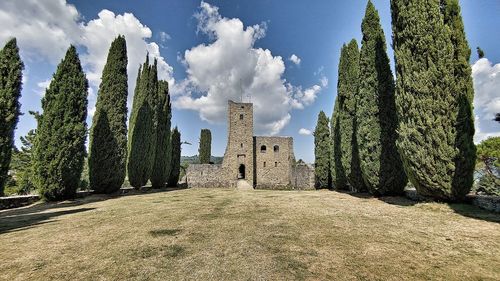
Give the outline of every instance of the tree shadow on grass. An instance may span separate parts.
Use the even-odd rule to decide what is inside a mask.
[[[490,211],[484,210],[476,206],[471,204],[457,203],[448,203],[449,207],[454,210],[454,212],[467,217],[491,222],[500,223],[500,213],[496,213],[492,211]]]
[[[63,208],[74,207],[86,204],[97,202],[105,201],[111,199],[119,198],[125,196],[133,196],[142,195],[165,192],[176,191],[183,189],[184,188],[169,188],[153,189],[149,187],[144,187],[141,189],[125,188],[111,194],[95,194],[89,195],[84,197],[71,200],[62,201],[58,202],[46,202],[40,201],[31,205],[22,207],[4,210],[0,210],[0,219],[7,216],[11,216],[24,215],[32,213],[36,213],[41,212],[46,210]]]
[[[32,213],[13,215],[0,217],[0,234],[11,232],[19,230],[31,228],[31,227],[43,224],[50,223],[50,219],[60,216],[65,215],[83,212],[95,209],[96,208],[80,208],[74,209],[50,212],[36,213]]]

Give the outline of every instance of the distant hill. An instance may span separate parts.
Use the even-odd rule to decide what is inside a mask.
[[[199,159],[198,155],[193,155],[195,156],[181,156],[181,163],[184,164],[199,164]],[[223,157],[213,156],[211,156],[210,161],[214,163],[215,164],[221,164],[223,159]]]

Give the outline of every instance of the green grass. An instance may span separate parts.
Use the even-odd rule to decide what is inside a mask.
[[[403,198],[389,197],[379,199],[328,191],[251,191],[188,189],[116,197],[92,196],[74,201],[55,204],[38,204],[20,209],[0,211],[0,258],[2,262],[0,280],[431,280],[500,280],[500,215],[480,210],[473,206],[457,204],[424,203],[416,204]]]

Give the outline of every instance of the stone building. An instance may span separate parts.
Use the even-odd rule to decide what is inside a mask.
[[[222,164],[191,164],[186,171],[186,180],[188,187],[233,188],[243,185],[259,189],[314,189],[314,169],[306,164],[296,165],[293,150],[293,137],[279,137],[253,136],[253,103],[239,103],[228,101],[228,140]]]

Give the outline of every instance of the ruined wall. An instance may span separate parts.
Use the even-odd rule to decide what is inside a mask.
[[[186,174],[186,183],[189,188],[227,188],[231,187],[225,178],[220,176],[223,174],[223,169],[221,164],[190,164],[187,169]]]
[[[255,187],[262,189],[276,189],[288,187],[292,184],[292,164],[294,163],[293,146],[293,139],[290,137],[262,137],[254,137],[255,163],[256,168],[254,177],[256,182]]]
[[[250,103],[236,103],[232,101],[228,101],[228,142],[225,153],[223,163],[224,177],[229,183],[230,187],[236,187],[236,183],[240,175],[240,167],[244,167],[244,178],[249,184],[253,186],[253,173],[254,169],[253,152],[253,105]]]
[[[298,164],[293,168],[292,177],[292,185],[294,189],[305,190],[314,190],[315,188],[315,181],[314,168],[306,164]]]

